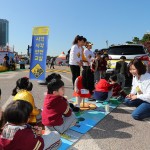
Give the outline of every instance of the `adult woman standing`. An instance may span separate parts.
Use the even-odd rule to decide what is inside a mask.
[[[73,46],[71,47],[69,61],[70,68],[72,73],[72,78],[73,86],[74,88],[74,83],[77,77],[80,76],[80,68],[82,65],[82,56],[81,58],[82,54],[82,47],[84,44],[84,37],[82,36],[77,35],[74,40],[73,42]]]
[[[86,47],[85,45],[86,48],[83,53],[84,56],[86,61],[84,62],[83,63],[83,69],[86,69],[91,67],[92,60],[94,59],[94,55],[91,49],[92,49],[92,45],[94,45],[90,42],[86,42]]]
[[[146,72],[146,67],[142,62],[141,60],[135,59],[131,61],[129,65],[129,70],[132,75],[133,75],[132,88],[130,94],[128,95],[127,96],[125,100],[125,104],[132,107],[137,107],[132,113],[132,117],[137,120],[143,120],[145,118],[150,117],[150,74]]]

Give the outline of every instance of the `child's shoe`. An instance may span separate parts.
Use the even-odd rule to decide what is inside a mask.
[[[96,103],[100,103],[100,100],[96,100]]]
[[[79,112],[80,110],[80,108],[78,107],[74,107],[73,110],[73,112]]]

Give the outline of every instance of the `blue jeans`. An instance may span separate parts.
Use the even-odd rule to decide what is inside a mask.
[[[126,98],[125,101],[124,101],[127,106],[133,107],[137,107],[132,113],[132,117],[137,120],[144,120],[142,119],[150,117],[150,103],[147,102],[140,99],[131,100]]]
[[[108,95],[108,92],[106,92],[94,91],[94,99],[103,101],[107,99]]]

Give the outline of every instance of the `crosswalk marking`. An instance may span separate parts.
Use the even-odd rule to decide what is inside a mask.
[[[4,73],[1,73],[0,75],[0,79],[10,79],[17,75],[19,73],[17,72],[8,72]]]
[[[46,72],[53,72],[66,73],[72,73],[68,70],[62,70],[52,69],[54,70],[47,69]],[[29,70],[25,70],[24,72],[29,72]]]

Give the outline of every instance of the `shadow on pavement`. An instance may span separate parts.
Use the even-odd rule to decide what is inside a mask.
[[[133,126],[132,124],[118,120],[114,119],[110,114],[109,116],[108,114],[107,119],[106,118],[100,122],[89,132],[90,136],[94,139],[101,139],[108,138],[112,138],[112,137],[121,139],[130,138],[132,137],[132,135],[128,133],[122,131],[118,131],[119,129],[126,128]]]
[[[122,105],[120,106],[122,107],[121,109],[119,105],[119,107],[116,107],[118,108],[112,111],[113,113],[126,114],[130,114],[132,113],[128,111],[130,110],[124,110]],[[123,106],[126,107],[128,106]]]

